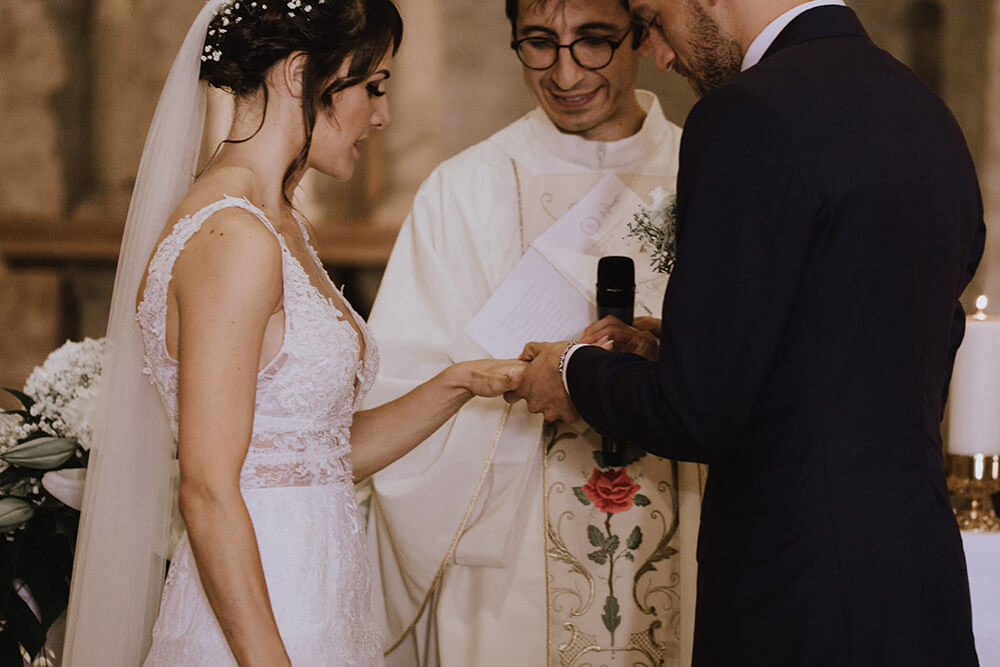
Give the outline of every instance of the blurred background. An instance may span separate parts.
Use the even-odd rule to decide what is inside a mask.
[[[103,336],[118,244],[142,144],[166,73],[201,0],[0,0],[0,387],[20,388],[31,369],[66,339]],[[319,250],[330,272],[363,314],[369,309],[394,238],[418,186],[437,163],[496,131],[533,107],[510,44],[502,0],[396,0],[407,27],[389,88],[393,124],[373,140],[348,184],[314,176],[305,181],[297,201],[317,229]],[[1000,215],[1000,0],[849,0],[876,42],[908,65],[945,99],[965,132],[980,175],[988,224],[995,229]],[[681,125],[695,98],[680,76],[658,74],[647,57],[639,85],[658,94],[668,118]],[[1000,235],[990,234],[986,257],[964,300],[969,307],[979,293],[992,296],[1000,314]],[[227,129],[227,99],[218,94],[211,99],[203,155],[209,155]]]

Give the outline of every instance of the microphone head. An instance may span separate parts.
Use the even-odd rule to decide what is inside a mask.
[[[598,289],[625,290],[634,290],[634,263],[631,257],[623,256],[606,256],[599,259],[597,274],[597,283]]]

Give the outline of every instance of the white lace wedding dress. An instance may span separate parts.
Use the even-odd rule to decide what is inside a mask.
[[[352,482],[349,437],[353,414],[377,374],[377,351],[366,326],[352,308],[349,314],[364,334],[364,359],[356,332],[333,302],[324,298],[262,212],[245,200],[227,197],[178,222],[158,248],[150,264],[147,284],[137,315],[143,333],[147,372],[164,402],[177,435],[177,362],[169,356],[165,342],[167,290],[174,263],[188,240],[211,214],[228,207],[239,207],[252,213],[276,235],[281,246],[284,290],[285,336],[279,352],[258,375],[252,441],[241,472],[240,484],[255,530],[270,598],[281,636],[294,666],[382,665],[380,642],[372,610],[369,567]],[[146,666],[234,665],[234,660],[203,591],[186,533],[173,554]],[[310,245],[313,261],[320,263]]]

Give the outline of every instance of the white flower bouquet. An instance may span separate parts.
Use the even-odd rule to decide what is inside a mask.
[[[41,366],[35,368],[26,381],[23,393],[31,397],[34,401],[29,410],[39,429],[52,435],[73,439],[87,451],[90,447],[92,434],[90,421],[92,404],[96,394],[104,349],[104,339],[93,339],[87,338],[80,342],[69,341],[51,353]]]
[[[85,471],[92,439],[91,414],[101,370],[105,340],[86,339],[81,342],[66,342],[30,374],[22,391],[4,389],[21,403],[21,409],[0,412],[0,656],[28,654],[33,659],[45,651],[44,638],[49,627],[66,608]]]

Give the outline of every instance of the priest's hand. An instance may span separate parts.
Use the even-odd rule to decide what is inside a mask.
[[[633,353],[652,361],[659,360],[659,338],[661,321],[657,318],[647,317],[641,317],[636,319],[633,326],[629,326],[619,319],[613,316],[607,316],[588,326],[579,342],[593,344],[600,344],[602,340],[609,339],[613,341],[615,351]]]
[[[533,413],[541,413],[547,421],[563,421],[567,423],[574,423],[579,417],[566,391],[558,368],[560,356],[568,342],[546,343],[531,342],[526,345],[521,355],[521,359],[529,363],[523,373],[520,384],[517,388],[504,394],[505,400],[510,404],[522,399],[526,401],[528,410]]]

